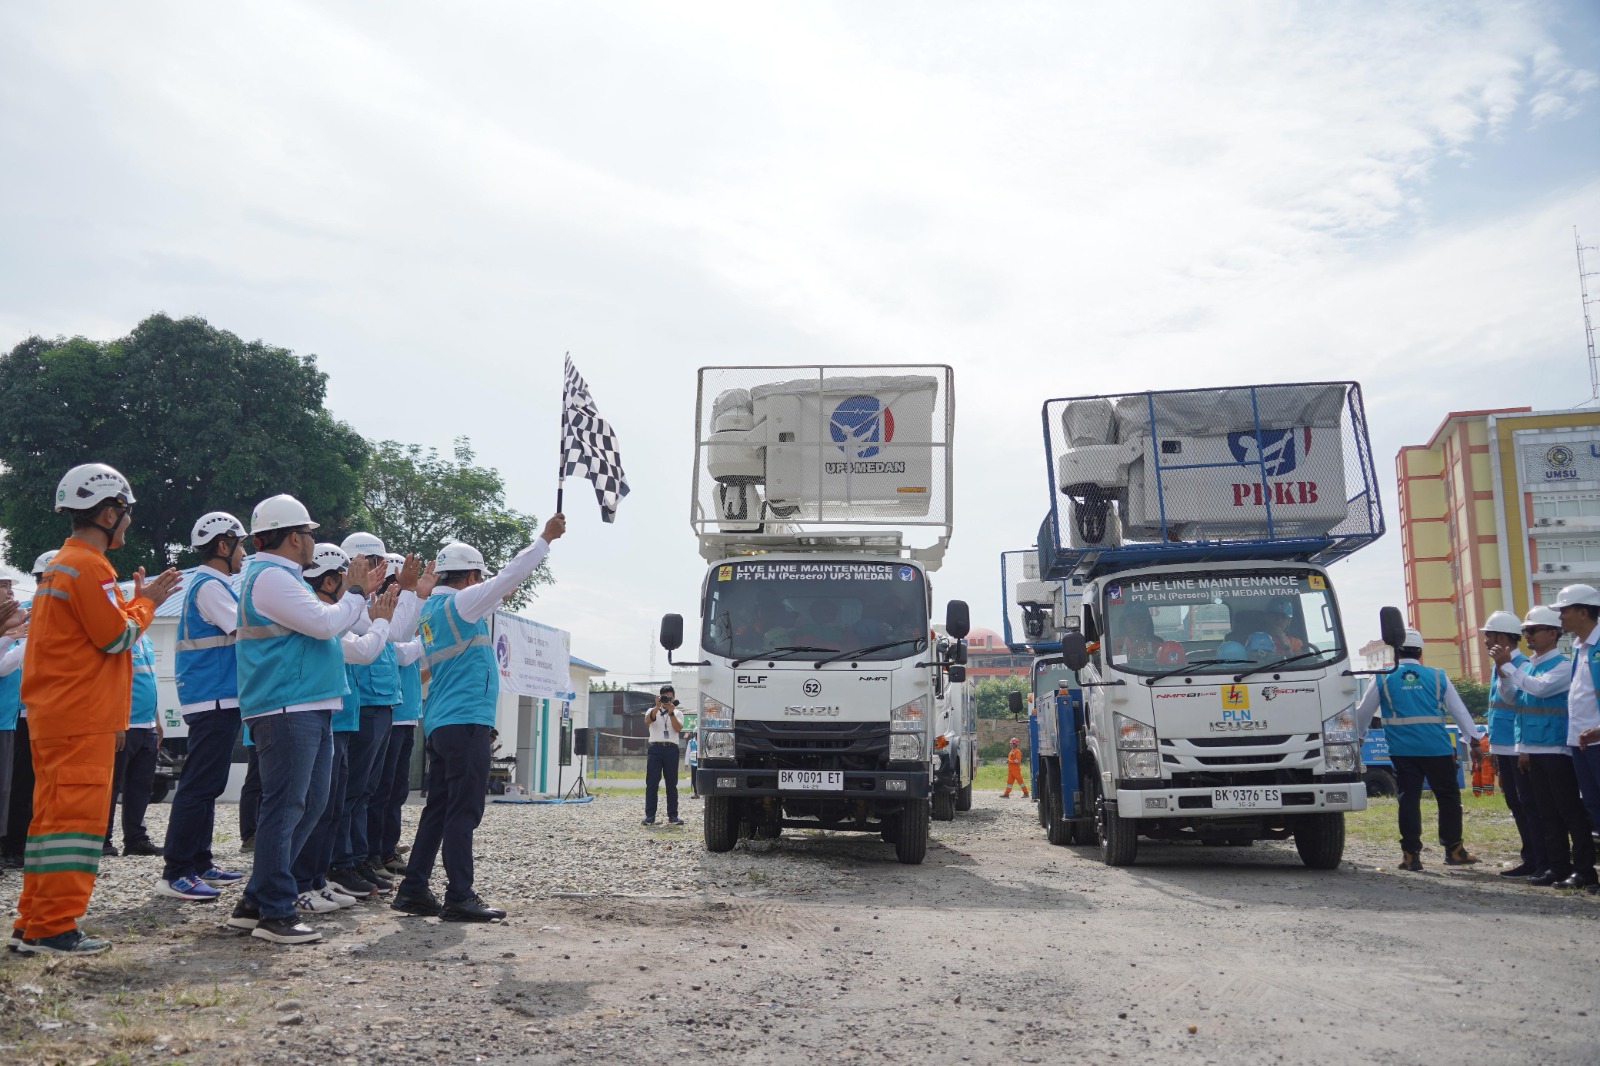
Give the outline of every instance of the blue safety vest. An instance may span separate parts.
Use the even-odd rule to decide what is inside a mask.
[[[237,662],[234,646],[236,638],[206,620],[197,608],[196,593],[206,582],[217,582],[235,602],[239,599],[227,580],[208,566],[195,569],[184,599],[175,646],[175,672],[179,704],[186,705],[238,699]]]
[[[22,670],[19,664],[18,669],[0,678],[0,731],[15,730],[21,706],[20,689]]]
[[[1547,697],[1535,697],[1521,689],[1517,690],[1516,741],[1519,745],[1547,747],[1565,747],[1567,743],[1568,723],[1568,694],[1565,690]],[[1538,664],[1526,663],[1521,669],[1531,676],[1542,676],[1570,662],[1565,656],[1554,656]]]
[[[142,636],[135,645],[132,652],[132,680],[129,725],[151,724],[155,722],[157,705],[156,659],[154,646],[148,636]]]
[[[1444,691],[1449,682],[1442,670],[1417,663],[1402,663],[1392,672],[1378,677],[1381,720],[1390,755],[1421,757],[1451,755],[1455,754],[1455,745],[1446,727],[1450,719],[1444,703]]]
[[[1500,679],[1497,669],[1494,682],[1490,688],[1490,698],[1487,715],[1489,742],[1491,746],[1512,747],[1516,742],[1516,714],[1515,695],[1512,703],[1502,702],[1500,695]],[[1521,670],[1531,660],[1519,650],[1513,652],[1510,662],[1514,669]],[[1519,690],[1512,689],[1514,694]]]
[[[399,667],[401,700],[393,709],[393,724],[412,723],[419,719],[422,713],[421,671],[422,664],[420,659],[406,666]]]
[[[489,619],[467,624],[454,607],[454,594],[434,594],[423,605],[419,625],[431,678],[423,719],[425,735],[441,725],[479,724],[492,726],[495,722],[498,693],[498,672],[491,647]]]
[[[240,619],[235,650],[237,660],[239,699],[244,718],[276,711],[292,705],[341,699],[347,690],[339,638],[314,638],[270,621],[253,607],[253,589],[260,575],[277,563],[252,560],[246,569],[239,606]],[[299,573],[292,574],[311,591],[311,587]]]
[[[392,707],[400,702],[400,690],[399,669],[392,643],[386,643],[379,655],[371,664],[347,666],[347,672],[353,689],[357,694],[360,706],[385,706]]]
[[[331,731],[336,733],[341,732],[359,732],[361,703],[353,685],[349,680],[349,663],[346,668],[347,690],[344,695],[341,708],[333,712],[331,719]]]

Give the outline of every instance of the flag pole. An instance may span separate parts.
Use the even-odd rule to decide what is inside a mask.
[[[565,472],[565,451],[568,423],[566,388],[565,384],[566,378],[564,372],[561,405],[560,436],[558,443],[558,488],[555,513],[559,514],[563,513],[563,504]],[[565,354],[566,361],[570,362],[570,351]]]

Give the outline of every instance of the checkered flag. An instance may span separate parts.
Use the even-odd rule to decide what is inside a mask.
[[[568,356],[565,362],[563,409],[563,456],[562,477],[579,473],[593,482],[604,522],[614,522],[619,499],[629,494],[615,434],[608,422],[599,416],[587,385]]]

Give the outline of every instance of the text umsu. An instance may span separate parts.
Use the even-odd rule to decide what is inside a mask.
[[[1310,504],[1318,502],[1317,483],[1298,480],[1294,482],[1270,482],[1271,497],[1270,502],[1274,505]],[[1249,505],[1262,506],[1266,503],[1263,483],[1233,483],[1233,506],[1240,507]]]

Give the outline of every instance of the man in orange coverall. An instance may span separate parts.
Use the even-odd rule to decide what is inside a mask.
[[[38,580],[24,661],[21,696],[28,710],[35,782],[33,815],[26,840],[23,885],[11,944],[23,954],[95,954],[111,946],[76,928],[94,889],[111,791],[115,755],[128,725],[132,674],[131,650],[163,601],[178,587],[179,573],[170,569],[147,583],[142,568],[134,574],[131,600],[118,588],[116,572],[104,552],[123,546],[134,497],[126,478],[105,464],[87,464],[70,469],[58,486],[53,509],[71,516],[72,533]]]
[[[1002,798],[1009,798],[1013,784],[1021,785],[1024,798],[1029,798],[1028,788],[1022,772],[1022,756],[1018,738],[1012,737],[1010,741],[1010,749],[1007,756],[1007,775],[1006,788],[1002,794]]]
[[[1474,796],[1494,795],[1496,790],[1496,772],[1495,761],[1488,755],[1488,741],[1486,737],[1481,740],[1475,739],[1470,743],[1473,755],[1472,778],[1472,791]]]

